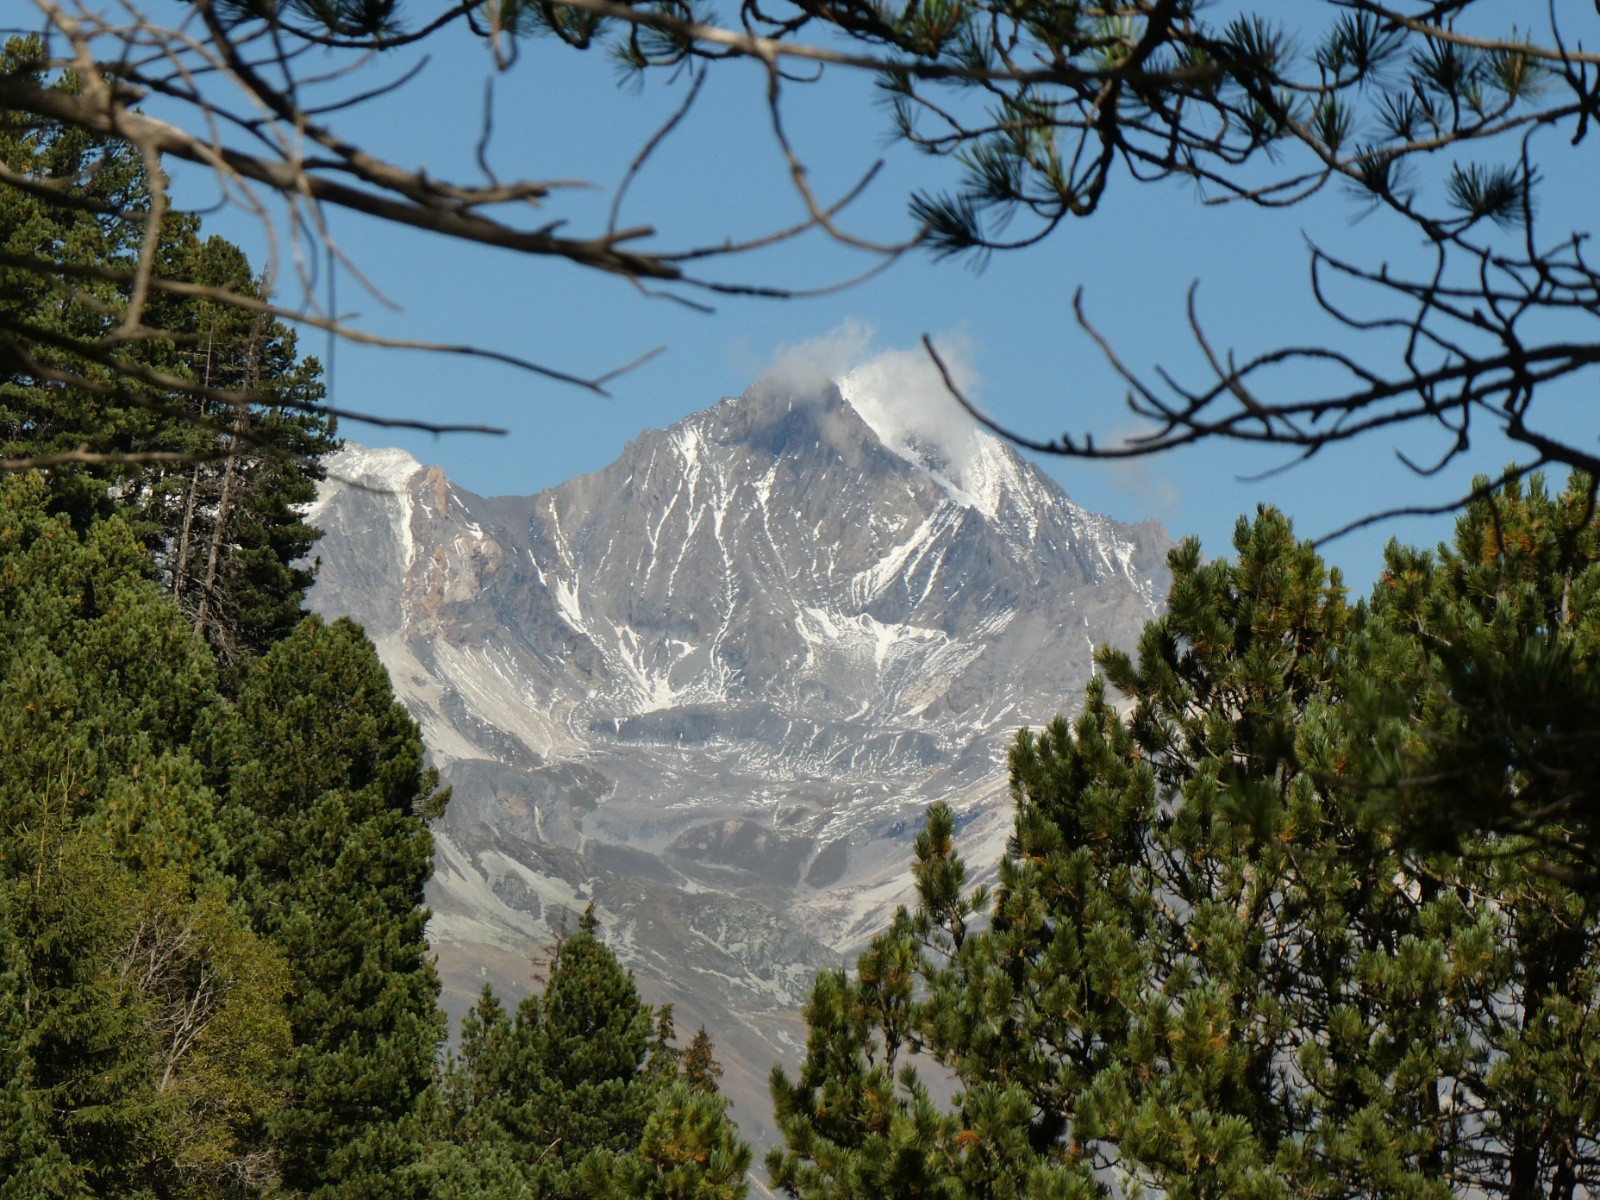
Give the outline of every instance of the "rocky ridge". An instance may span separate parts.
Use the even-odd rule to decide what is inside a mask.
[[[673,1001],[686,1031],[704,1021],[716,1038],[741,1124],[758,1139],[766,1134],[765,1075],[773,1060],[797,1058],[804,1032],[797,1011],[817,967],[840,964],[907,897],[909,844],[926,804],[944,798],[956,808],[975,864],[993,864],[1009,827],[1003,752],[1017,726],[1042,723],[1078,698],[1099,643],[1131,644],[1165,592],[1167,536],[1154,522],[1130,527],[1085,511],[1011,449],[974,429],[931,438],[884,420],[884,408],[848,376],[837,386],[804,391],[761,384],[665,430],[643,432],[612,465],[531,497],[477,497],[399,451],[350,447],[333,458],[312,519],[327,532],[313,605],[327,616],[351,615],[365,624],[455,795],[437,833],[430,933],[455,1012],[490,978],[504,997],[526,994],[549,941],[592,900],[607,934],[654,1002]]]

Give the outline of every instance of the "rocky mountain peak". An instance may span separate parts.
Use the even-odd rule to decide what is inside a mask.
[[[1002,759],[1013,731],[1076,702],[1101,642],[1131,645],[1165,588],[1166,535],[1155,525],[1129,526],[1086,512],[1013,450],[971,426],[900,406],[869,370],[817,387],[759,384],[663,430],[642,432],[611,465],[530,497],[477,497],[399,451],[350,447],[334,458],[314,518],[327,531],[314,603],[325,613],[365,622],[456,797],[439,829],[431,935],[455,998],[464,1006],[488,975],[513,999],[527,988],[526,958],[589,902],[656,1002],[674,1000],[687,1024],[704,1019],[726,1051],[731,1089],[759,1130],[765,1072],[799,1027],[795,1013],[816,966],[837,961],[905,895],[909,840],[929,801],[954,804],[978,864],[994,860],[1008,825]]]

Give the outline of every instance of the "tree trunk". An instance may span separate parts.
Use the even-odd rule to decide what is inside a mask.
[[[229,439],[219,500],[208,551],[204,578],[194,627],[197,634],[203,637],[213,628],[217,580],[230,517],[237,466],[249,422],[250,411],[247,403],[241,403],[237,410]],[[244,391],[247,396],[253,396],[259,386],[261,344],[266,330],[266,315],[257,316],[250,334]],[[215,644],[230,658],[227,639],[221,636],[220,622],[216,622]]]
[[[174,599],[181,608],[191,546],[193,523],[202,466],[198,463],[194,466],[184,506],[178,546],[172,566],[172,591]]]
[[[197,462],[194,466],[184,506],[178,547],[172,569],[172,590],[174,599],[182,609],[183,594],[186,581],[194,520],[201,474],[201,464]],[[203,386],[209,390],[211,383],[213,343],[213,330],[208,330],[203,375]],[[205,415],[203,402],[200,414]]]

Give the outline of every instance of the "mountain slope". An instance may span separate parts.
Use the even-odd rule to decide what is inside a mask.
[[[800,392],[761,385],[663,431],[646,431],[609,467],[531,497],[478,498],[398,452],[350,449],[335,458],[312,520],[326,530],[315,606],[365,623],[456,794],[441,826],[430,932],[458,1005],[488,977],[513,996],[529,987],[528,958],[592,899],[607,931],[654,1000],[678,1003],[682,1023],[707,1022],[721,1047],[741,1121],[758,1136],[766,1117],[764,1075],[773,1058],[799,1048],[798,1005],[817,966],[837,962],[904,897],[910,837],[927,802],[950,799],[983,860],[992,863],[1007,826],[1003,750],[1018,725],[1044,722],[1079,695],[1100,642],[1130,644],[1164,592],[1166,536],[1156,525],[1125,526],[1085,512],[1006,446],[972,429],[934,439],[891,425],[860,379],[836,387]]]

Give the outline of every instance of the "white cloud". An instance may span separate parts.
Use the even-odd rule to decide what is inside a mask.
[[[835,384],[889,450],[934,469],[944,485],[961,501],[979,503],[974,497],[988,489],[981,442],[988,437],[952,397],[937,368],[922,347],[879,349],[872,326],[853,317],[820,337],[780,347],[760,375],[759,384],[799,400],[821,395],[829,383]],[[1178,486],[1158,469],[1161,463],[1136,457],[1110,461],[1110,481],[1117,490],[1137,498],[1157,516],[1169,519],[1181,513],[1184,498]],[[935,336],[934,342],[955,384],[968,399],[978,401],[981,378],[973,365],[977,347],[963,332]],[[1131,425],[1111,431],[1103,442],[1110,447],[1147,431],[1149,427]]]
[[[839,381],[842,392],[886,444],[898,450],[926,448],[952,467],[956,475],[973,453],[978,429],[971,417],[958,405],[926,350],[919,345],[913,349],[887,349],[862,362]],[[936,337],[935,344],[955,384],[970,399],[979,381],[971,362],[974,347],[964,334]]]
[[[762,386],[799,395],[820,392],[829,383],[834,383],[888,447],[907,456],[938,458],[955,479],[974,451],[978,428],[952,397],[939,372],[923,347],[877,350],[873,330],[868,324],[851,318],[823,336],[780,348],[761,377]],[[933,340],[956,385],[971,399],[980,380],[972,364],[974,345],[963,333],[940,335]]]
[[[825,335],[795,344],[780,346],[759,378],[759,384],[773,391],[792,393],[801,396],[821,392],[830,382],[835,383],[870,356],[873,329],[852,317]]]

